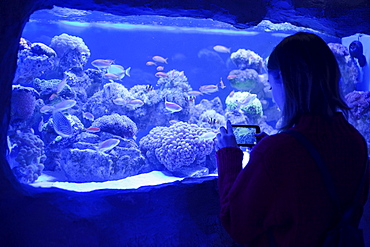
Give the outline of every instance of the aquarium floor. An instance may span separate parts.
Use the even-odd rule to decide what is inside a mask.
[[[51,188],[51,187],[80,192],[85,192],[102,189],[134,189],[138,188],[142,186],[155,185],[177,181],[184,179],[179,177],[168,176],[163,173],[159,171],[155,171],[148,173],[141,174],[123,179],[119,180],[102,182],[76,183],[71,182],[67,182],[67,178],[60,172],[44,171],[40,177],[35,182],[31,184],[34,187]]]

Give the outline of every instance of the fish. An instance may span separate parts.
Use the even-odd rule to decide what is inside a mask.
[[[199,89],[199,91],[205,94],[208,94],[213,93],[218,91],[218,86],[216,85],[203,85],[205,86],[201,86]]]
[[[208,118],[207,122],[209,123],[207,124],[214,125],[221,123],[219,122],[221,121],[214,118]]]
[[[122,74],[118,75],[111,73],[107,73],[103,75],[105,76],[104,77],[107,79],[112,80],[118,80],[122,79],[124,75],[122,77]]]
[[[220,79],[219,85],[220,83],[220,88],[222,89],[226,88],[226,87],[222,79],[222,76]]]
[[[253,101],[253,100],[257,98],[257,95],[255,94],[250,94],[240,103],[242,104],[246,104],[246,105]]]
[[[46,113],[52,111],[54,108],[54,106],[48,105],[44,105],[44,106],[40,108],[40,113]]]
[[[179,77],[184,78],[185,76],[184,71],[180,71],[178,75]]]
[[[127,105],[137,106],[140,107],[144,105],[144,102],[142,100],[138,99],[133,99],[129,101],[128,101]]]
[[[43,129],[44,123],[43,117],[42,117],[40,122],[38,126],[38,130],[40,133]]]
[[[107,59],[105,60],[101,59],[97,59],[90,63],[93,65],[93,66],[99,69],[108,69],[114,62],[113,60]]]
[[[154,87],[151,85],[146,85],[145,89],[145,93],[146,91],[147,93],[154,90]]]
[[[86,133],[87,132],[94,133],[100,132],[100,128],[96,127],[88,127],[90,128],[85,128]]]
[[[199,135],[199,140],[203,141],[212,140],[217,136],[217,133],[213,132],[205,132],[207,133],[203,133],[200,137]]]
[[[163,66],[159,66],[155,69],[158,71],[163,71],[164,69],[164,67]]]
[[[230,53],[230,49],[232,48],[228,48],[224,46],[220,45],[217,45],[212,48],[217,52],[222,53]]]
[[[177,104],[172,102],[167,102],[169,101],[165,100],[165,106],[166,110],[170,111],[171,113],[178,112],[182,110],[182,107]]]
[[[59,96],[56,94],[52,94],[51,96],[50,94],[49,100],[51,101],[55,99],[55,98]]]
[[[229,97],[233,97],[235,93],[234,89],[233,91],[230,92],[228,96]]]
[[[73,134],[73,130],[70,122],[67,118],[62,112],[58,111],[53,111],[52,118],[53,116],[53,127],[55,132],[59,135],[63,137],[68,137],[72,135]]]
[[[112,100],[114,104],[119,105],[123,105],[127,102],[122,98],[120,97]]]
[[[155,62],[149,61],[145,63],[147,64],[145,65],[150,66],[157,66],[157,64]]]
[[[94,115],[92,113],[88,112],[83,112],[83,118],[87,119],[91,121],[94,121]]]
[[[169,120],[169,123],[172,125],[180,121],[176,120]]]
[[[189,91],[187,92],[189,96],[197,96],[202,95],[202,92],[198,91]]]
[[[227,79],[230,80],[234,79],[239,75],[231,74],[227,76]]]
[[[188,101],[192,103],[194,103],[196,98],[196,96],[190,96],[192,95],[188,96]]]
[[[157,77],[169,77],[169,75],[163,72],[158,72],[154,75]]]
[[[102,142],[97,149],[97,150],[102,152],[106,152],[111,150],[115,147],[121,142],[119,141],[121,140],[112,138]]]
[[[167,65],[167,59],[169,58],[166,58],[166,59],[160,56],[153,56],[152,59],[153,61],[161,63],[166,63]]]
[[[119,76],[120,80],[121,79],[126,75],[130,77],[130,73],[131,67],[130,67],[126,69],[125,69],[120,65],[112,65],[108,68],[107,73],[109,73]]]
[[[56,89],[56,93],[58,94],[63,90],[67,83],[67,77],[65,76],[57,85]]]
[[[71,108],[75,105],[76,105],[76,101],[74,100],[65,100],[61,102],[60,102],[56,104],[55,103],[54,110],[55,111],[60,111],[65,110]]]

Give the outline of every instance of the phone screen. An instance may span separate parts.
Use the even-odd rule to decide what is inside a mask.
[[[255,136],[256,133],[260,133],[260,127],[257,125],[232,125],[234,134],[236,138],[237,143],[239,146],[243,146],[252,147],[257,144],[257,140]]]

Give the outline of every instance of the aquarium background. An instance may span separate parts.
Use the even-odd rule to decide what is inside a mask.
[[[361,79],[361,70],[356,60],[350,58],[347,47],[340,44],[340,39],[287,24],[273,24],[265,21],[256,27],[246,30],[240,30],[221,22],[188,18],[171,18],[155,16],[135,16],[119,17],[103,13],[53,8],[52,12],[48,10],[37,11],[24,28],[18,59],[18,66],[13,85],[11,120],[8,136],[8,160],[13,172],[20,182],[40,186],[64,186],[69,183],[76,187],[81,183],[115,181],[127,178],[126,183],[138,175],[145,185],[152,185],[150,175],[163,182],[170,182],[186,177],[199,177],[218,174],[214,154],[214,140],[219,128],[229,120],[234,124],[257,124],[268,134],[276,134],[281,112],[272,100],[265,67],[268,56],[274,47],[285,37],[298,31],[308,31],[317,33],[328,43],[338,59],[343,75],[341,85],[344,96],[353,92]],[[357,128],[364,130],[368,123],[356,119]],[[355,105],[358,94],[348,96]],[[359,118],[365,113],[358,113]]]

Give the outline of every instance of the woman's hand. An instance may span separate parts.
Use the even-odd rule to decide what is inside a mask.
[[[238,147],[235,136],[233,132],[232,126],[230,121],[228,119],[226,128],[224,127],[220,127],[220,133],[217,134],[217,141],[215,146],[217,151],[222,148],[229,147]]]
[[[263,139],[264,138],[270,135],[266,134],[268,133],[262,132],[260,133],[259,133],[255,135],[257,142],[257,143]]]

